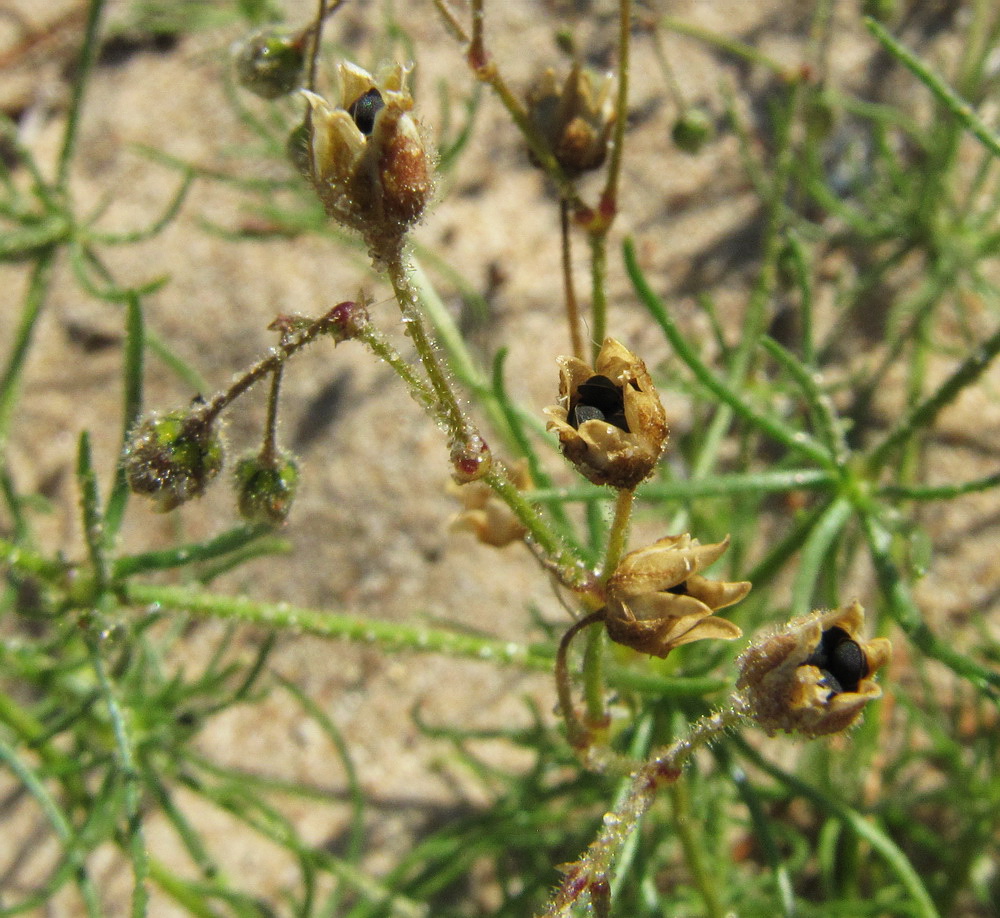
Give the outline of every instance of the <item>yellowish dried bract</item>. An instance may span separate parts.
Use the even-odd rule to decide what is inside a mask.
[[[626,555],[608,581],[607,596],[606,627],[612,640],[644,653],[664,658],[675,647],[698,640],[711,638],[733,640],[743,635],[741,629],[730,621],[714,616],[713,612],[739,602],[750,591],[751,583],[715,581],[703,577],[700,572],[720,558],[729,545],[729,539],[710,545],[701,545],[688,534],[662,538],[652,545]]]

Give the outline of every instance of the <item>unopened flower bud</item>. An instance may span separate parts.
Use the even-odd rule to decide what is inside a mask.
[[[550,419],[546,427],[558,434],[564,455],[592,483],[623,489],[633,489],[652,473],[666,443],[668,431],[664,409],[644,363],[614,338],[606,338],[593,368],[574,357],[560,357],[560,395],[558,404],[544,409]]]
[[[233,54],[235,69],[240,85],[264,99],[273,99],[291,93],[300,86],[305,62],[304,42],[309,30],[294,33],[283,29],[268,27],[257,32],[233,46]]]
[[[608,580],[605,624],[611,639],[635,650],[663,658],[677,646],[707,638],[734,640],[742,635],[741,628],[726,619],[715,617],[713,612],[739,602],[751,590],[750,582],[711,581],[699,573],[720,558],[729,546],[728,537],[718,544],[702,545],[688,534],[664,537],[648,547],[627,554]]]
[[[361,232],[377,254],[397,244],[407,229],[421,217],[432,191],[432,162],[412,115],[413,100],[405,85],[406,72],[399,64],[375,77],[359,67],[345,63],[340,66],[342,101],[336,108],[314,93],[303,91],[311,108],[312,132],[310,148],[312,182],[328,214],[343,225]]]
[[[610,135],[615,119],[615,108],[610,96],[610,79],[604,79],[596,89],[593,78],[575,63],[564,84],[559,88],[553,69],[547,70],[527,94],[527,107],[529,116],[548,144],[555,158],[568,176],[573,177],[601,166],[606,157]]]
[[[881,689],[872,677],[891,657],[891,644],[886,638],[864,641],[860,635],[864,620],[864,609],[856,601],[844,609],[812,613],[789,623],[784,629],[754,642],[739,658],[740,675],[737,684],[746,699],[748,714],[769,734],[782,731],[816,737],[842,731],[858,720],[865,705],[881,696]]]
[[[242,458],[237,464],[235,472],[238,505],[241,516],[249,522],[280,526],[287,520],[299,481],[299,467],[292,457],[280,453],[274,456],[253,455]]]
[[[330,333],[337,342],[356,338],[363,334],[365,330],[370,324],[370,316],[367,308],[368,300],[362,292],[356,301],[344,301],[336,305],[326,314],[325,321],[329,324]]]
[[[223,463],[223,444],[212,420],[207,421],[199,410],[177,410],[165,415],[151,415],[140,421],[130,435],[123,462],[127,480],[132,492],[153,497],[158,511],[166,512],[203,493],[209,483],[221,470]]]
[[[453,470],[452,475],[457,484],[465,484],[477,481],[487,474],[492,466],[492,456],[489,445],[480,435],[474,434],[467,439],[455,441],[451,446],[450,455]]]
[[[688,108],[680,116],[674,124],[671,133],[673,141],[680,150],[689,154],[697,154],[713,136],[714,129],[711,119],[705,111],[699,108]]]

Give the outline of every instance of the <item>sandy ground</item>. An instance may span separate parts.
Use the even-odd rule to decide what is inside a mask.
[[[533,561],[517,546],[498,553],[446,529],[456,504],[446,493],[448,471],[444,441],[383,368],[358,346],[319,344],[291,365],[284,388],[283,436],[302,458],[304,480],[286,535],[293,548],[285,558],[252,562],[217,584],[223,591],[400,621],[431,618],[518,640],[530,637],[530,606],[556,622],[566,616]],[[549,678],[436,657],[386,656],[373,649],[285,636],[270,662],[275,671],[294,680],[329,713],[348,739],[374,812],[369,867],[382,871],[424,818],[483,798],[413,724],[409,712],[419,702],[428,721],[478,726],[525,722],[525,693],[550,711],[555,697]],[[374,296],[376,321],[393,336],[400,332],[394,306],[360,257],[319,238],[227,243],[201,229],[203,219],[234,228],[255,217],[238,191],[218,183],[197,181],[178,219],[154,241],[106,252],[122,285],[169,273],[170,282],[147,300],[148,325],[218,388],[274,343],[266,324],[279,312],[316,313],[364,288]],[[637,41],[632,104],[634,132],[625,163],[622,206],[612,249],[610,327],[656,367],[671,370],[669,348],[636,307],[616,253],[621,237],[635,234],[644,264],[695,336],[705,330],[691,293],[711,288],[725,318],[742,308],[753,247],[755,200],[737,163],[735,138],[726,134],[694,159],[677,152],[666,139],[675,111],[646,40]],[[554,201],[494,99],[484,100],[470,148],[440,187],[441,200],[417,231],[418,242],[441,253],[489,303],[490,317],[475,324],[471,338],[482,355],[509,344],[508,376],[514,396],[539,409],[554,400],[557,379],[553,358],[566,350],[558,277],[558,217]],[[231,25],[184,37],[171,51],[143,48],[97,70],[91,86],[72,187],[80,213],[108,204],[101,227],[118,231],[142,226],[170,200],[178,175],[136,151],[143,144],[205,167],[230,169],[253,138],[239,122],[224,90],[229,44],[240,32]],[[79,552],[72,466],[78,431],[91,430],[99,469],[111,474],[118,434],[121,312],[84,296],[63,261],[35,343],[15,428],[11,462],[20,489],[45,493],[57,508],[42,528],[47,544]],[[925,609],[935,624],[998,610],[1000,505],[995,491],[928,510],[922,521],[934,535],[935,559],[920,589]],[[324,737],[283,694],[277,692],[261,706],[234,710],[213,720],[198,742],[215,759],[342,791],[345,774]],[[0,96],[5,110],[24,109],[25,142],[51,163],[60,137],[67,90],[66,69],[80,32],[82,0],[20,1],[32,26],[51,35],[30,54],[8,61]],[[611,61],[615,25],[607,5],[510,0],[489,4],[489,40],[512,85],[523,88],[542,64],[562,64],[553,42],[554,26],[565,21],[595,65]],[[956,480],[995,470],[1000,437],[1000,374],[946,411],[926,465],[928,481]],[[460,53],[426,3],[398,2],[395,13],[415,42],[421,117],[430,136],[441,130],[440,82],[462,99],[471,85]],[[798,61],[796,3],[690,2],[670,3],[669,13],[756,43],[789,65]],[[123,538],[132,551],[212,535],[236,521],[228,488],[220,487],[172,516],[156,516],[138,499],[130,507]],[[735,66],[721,66],[692,42],[667,36],[666,45],[688,98],[722,112],[722,80],[759,92]],[[370,40],[382,6],[356,2],[334,17],[328,32],[364,64],[380,53]],[[266,894],[294,876],[263,847],[229,843],[224,847],[230,866]],[[327,842],[344,828],[347,809],[309,805],[290,808],[308,840]],[[254,393],[233,411],[227,434],[234,454],[253,445],[263,419],[263,393]],[[193,394],[154,359],[147,369],[147,404],[164,408],[184,404]],[[0,333],[9,340],[26,282],[21,267],[1,268]],[[869,49],[855,30],[840,40],[833,59],[842,78],[855,78]],[[215,649],[224,627],[205,622],[192,628],[184,651],[191,665]],[[668,393],[667,408],[676,430],[691,422],[683,397]],[[235,651],[251,652],[262,635],[241,631]],[[226,838],[232,827],[221,817],[207,816],[210,832]],[[303,21],[313,5],[286,3],[290,21]],[[453,284],[435,274],[447,303],[459,310]],[[891,413],[902,394],[887,386],[881,409]],[[106,336],[113,346],[84,349],[85,336]],[[154,820],[151,844],[173,845]],[[126,3],[111,3],[110,21],[128,16]],[[943,359],[930,372],[940,378],[952,364]]]

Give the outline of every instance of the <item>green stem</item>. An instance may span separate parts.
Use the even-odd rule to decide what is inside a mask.
[[[624,554],[627,542],[631,513],[634,503],[635,491],[628,489],[617,490],[614,518],[610,530],[603,572],[603,578],[605,582],[614,572]]]
[[[265,433],[261,455],[261,460],[265,463],[276,463],[278,453],[277,442],[278,408],[279,410],[280,393],[284,364],[279,363],[272,373],[271,386],[267,401],[267,412],[265,424]]]
[[[642,503],[650,503],[732,495],[792,492],[800,490],[828,490],[839,479],[823,469],[798,469],[711,476],[700,479],[680,479],[673,481],[656,481],[640,486],[636,495]],[[577,487],[573,488],[540,488],[530,493],[531,502],[560,504],[573,502],[602,503],[611,499],[606,489],[594,487]],[[968,490],[982,490],[999,483],[995,475],[959,486]],[[901,497],[911,496],[915,489],[886,486],[883,492],[895,494],[898,489]],[[928,497],[914,496],[913,499],[937,499],[939,489],[926,489],[932,493]],[[959,496],[948,491],[939,496]]]
[[[695,39],[735,57],[764,67],[779,75],[786,73],[788,67],[752,46],[725,36],[714,30],[702,27],[668,16],[660,20],[660,26],[668,31]]]
[[[943,500],[953,499],[967,494],[990,489],[1000,486],[1000,473],[994,473],[984,477],[957,484],[934,486],[907,486],[891,484],[880,487],[877,492],[878,496],[893,499],[922,501]],[[533,493],[533,499],[539,499]]]
[[[588,723],[593,728],[606,731],[609,720],[606,704],[606,689],[604,675],[604,664],[607,641],[605,629],[593,629],[589,632],[583,660],[583,687]]]
[[[831,563],[831,548],[853,513],[853,508],[849,500],[841,496],[831,503],[816,522],[802,547],[799,564],[792,589],[791,611],[794,616],[803,615],[812,609],[815,598],[817,584],[824,571]]]
[[[435,346],[428,334],[421,315],[419,295],[408,277],[401,252],[386,260],[386,268],[407,332],[413,343],[436,399],[436,411],[439,422],[443,424],[452,443],[469,443],[478,437],[478,432],[470,419],[466,417],[450,385],[446,371],[438,359]]]
[[[572,694],[572,684],[568,667],[568,651],[573,638],[582,630],[602,621],[605,613],[603,609],[584,617],[572,625],[561,638],[557,651],[554,670],[556,687],[560,711],[566,726],[568,743],[576,749],[582,749],[589,745],[589,730],[580,720],[576,712]],[[591,633],[602,633],[604,629],[593,629]]]
[[[121,587],[122,602],[137,606],[182,610],[196,616],[211,617],[331,638],[343,638],[364,643],[377,644],[387,651],[402,650],[442,654],[518,666],[531,670],[546,672],[552,667],[553,654],[550,648],[524,645],[426,626],[383,621],[364,616],[357,616],[293,606],[283,603],[258,603],[245,598],[224,596],[190,588],[141,584],[133,581]]]
[[[617,115],[615,121],[606,181],[596,213],[590,221],[589,238],[591,250],[591,281],[592,293],[591,316],[593,358],[595,362],[607,332],[607,238],[617,210],[618,191],[624,150],[628,113],[632,6],[630,0],[619,0],[618,75],[616,107]]]
[[[632,774],[627,792],[611,811],[605,815],[600,833],[578,860],[563,868],[564,880],[550,900],[544,913],[545,918],[569,918],[581,898],[593,884],[607,882],[613,862],[652,804],[660,787],[677,780],[687,762],[696,750],[718,738],[722,733],[743,721],[745,704],[739,696],[733,695],[730,706],[723,710],[704,717],[693,724],[687,736],[658,751]]]
[[[571,227],[569,209],[565,200],[560,200],[561,253],[564,295],[564,300],[571,345],[573,355],[580,360],[585,360],[583,340],[580,328],[579,309],[575,291],[572,273],[572,256],[570,231]]]
[[[201,411],[201,418],[204,423],[210,422],[237,398],[259,381],[272,373],[296,352],[309,344],[321,335],[336,331],[336,307],[330,312],[312,322],[307,328],[294,337],[282,342],[269,356],[261,360],[235,381],[230,388],[216,395]]]
[[[940,661],[971,683],[976,689],[996,702],[1000,700],[1000,672],[983,666],[939,639],[926,624],[907,584],[891,556],[892,533],[872,513],[864,512],[860,517],[873,561],[877,577],[891,617],[923,653]]]
[[[492,468],[481,478],[509,507],[528,531],[530,541],[544,556],[545,562],[556,567],[563,582],[576,590],[587,591],[594,589],[593,575],[581,565],[580,560],[549,526],[537,509],[516,486],[500,463],[494,462]]]
[[[593,232],[588,236],[591,253],[591,339],[592,358],[595,362],[607,333],[607,298],[606,294],[607,278],[607,255],[606,251],[607,237],[604,232]]]
[[[409,365],[381,332],[368,322],[357,335],[357,339],[366,345],[372,352],[389,366],[403,382],[413,400],[424,409],[433,412],[435,408],[434,396],[427,384],[416,375]]]
[[[618,0],[618,76],[616,106],[617,115],[615,121],[606,184],[602,195],[601,210],[606,219],[602,235],[606,235],[616,208],[628,118],[628,103],[630,68],[631,29],[632,11],[631,0]]]

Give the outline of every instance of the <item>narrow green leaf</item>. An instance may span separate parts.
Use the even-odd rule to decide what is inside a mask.
[[[888,52],[914,74],[952,115],[996,157],[1000,158],[1000,136],[993,132],[977,113],[970,104],[966,101],[923,61],[897,41],[880,23],[869,17],[865,17],[865,24],[869,30]]]
[[[129,433],[142,412],[145,341],[145,327],[141,298],[133,293],[126,301],[125,318],[125,338],[123,352],[123,405],[122,456],[127,446]],[[105,516],[105,549],[110,550],[121,525],[129,495],[129,489],[123,465],[119,463],[116,469]]]

